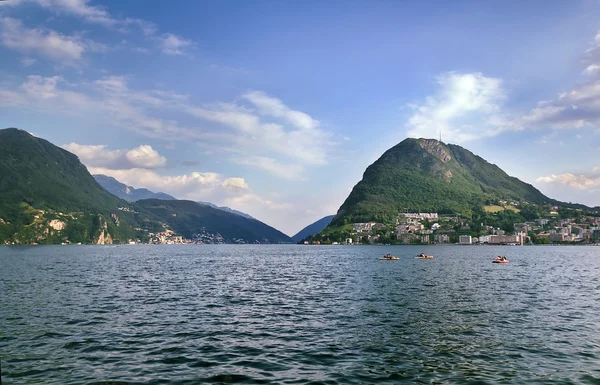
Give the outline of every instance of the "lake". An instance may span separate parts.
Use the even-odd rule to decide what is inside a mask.
[[[204,383],[295,384],[450,383],[454,384],[527,383],[564,384],[600,384],[600,247],[383,246],[212,245],[64,246],[0,247],[0,355],[3,384],[195,384]],[[491,264],[496,255],[507,255],[510,264]],[[413,258],[420,251],[436,256],[432,261]],[[400,261],[379,261],[388,252],[400,257]]]

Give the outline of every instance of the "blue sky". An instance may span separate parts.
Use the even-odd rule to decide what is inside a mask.
[[[106,173],[131,186],[166,192],[179,198],[208,201],[244,211],[291,235],[309,223],[336,212],[366,168],[387,149],[408,137],[438,137],[441,129],[443,141],[459,144],[557,199],[600,206],[600,127],[600,3],[589,1],[476,2],[318,1],[159,1],[11,0],[0,2],[0,127],[19,127],[76,153],[92,173]]]

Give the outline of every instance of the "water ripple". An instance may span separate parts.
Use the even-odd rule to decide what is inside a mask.
[[[442,384],[538,383],[551,384],[600,384],[600,332],[600,308],[594,306],[600,298],[600,249],[589,247],[435,247],[420,249],[413,247],[319,247],[285,246],[203,246],[41,247],[0,247],[0,358],[6,384],[230,384],[394,384],[399,382]],[[378,261],[379,255],[388,251],[402,258],[396,263]],[[493,255],[510,255],[510,265],[491,265]],[[415,260],[412,256],[423,251],[437,256],[433,261]]]

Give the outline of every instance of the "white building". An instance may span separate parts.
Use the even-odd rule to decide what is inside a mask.
[[[430,220],[438,220],[438,213],[400,213],[397,218],[403,218],[421,220],[427,219]]]
[[[472,237],[469,235],[461,235],[459,238],[459,244],[464,245],[471,245],[472,243]]]

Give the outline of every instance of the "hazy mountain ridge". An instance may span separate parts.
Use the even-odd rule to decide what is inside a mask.
[[[120,182],[114,178],[106,175],[96,174],[92,176],[102,187],[112,194],[129,202],[133,202],[144,199],[151,199],[174,200],[177,198],[161,192],[156,193],[144,188],[135,188]]]
[[[100,185],[109,192],[114,195],[129,202],[134,202],[139,200],[148,199],[173,200],[177,200],[177,198],[162,192],[155,193],[145,188],[136,188],[120,182],[114,178],[106,175],[98,174],[93,176]],[[212,203],[199,201],[198,203],[248,218],[255,219],[251,216],[238,210],[235,210],[225,206],[218,206]]]
[[[292,243],[291,238],[279,231],[255,219],[248,218],[197,202],[181,200],[160,200],[152,199],[137,201],[138,205],[149,211],[166,222],[172,229],[186,238],[207,243]]]
[[[310,236],[319,233],[329,225],[335,216],[336,215],[331,215],[320,219],[302,229],[298,233],[291,237],[293,241],[297,243]]]
[[[226,206],[218,206],[212,203],[208,202],[198,201],[197,203],[204,205],[207,205],[213,208],[225,211],[234,214],[242,216],[249,219],[257,219],[247,214],[242,212],[234,209],[232,209]]]

